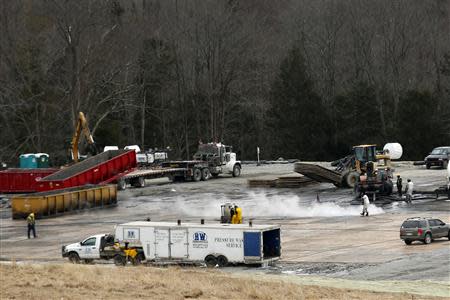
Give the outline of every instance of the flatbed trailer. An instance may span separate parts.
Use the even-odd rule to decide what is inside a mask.
[[[128,184],[134,187],[145,187],[145,179],[153,179],[167,177],[182,176],[190,171],[186,168],[135,168],[126,171],[108,179],[108,180],[102,182],[102,184],[113,183],[117,183],[118,190],[125,190]]]

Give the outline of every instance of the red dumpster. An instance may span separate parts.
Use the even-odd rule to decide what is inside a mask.
[[[0,172],[0,193],[18,193],[37,192],[37,180],[41,180],[40,179],[58,171],[59,169],[46,168],[30,169],[24,169],[13,168],[1,171]]]
[[[38,183],[38,191],[44,191],[60,189],[86,185],[87,184],[98,184],[107,181],[121,173],[125,172],[136,167],[136,155],[134,150],[110,150],[89,158],[74,165],[61,170],[42,179]]]

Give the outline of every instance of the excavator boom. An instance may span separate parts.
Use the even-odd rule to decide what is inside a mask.
[[[82,134],[84,135],[87,142],[94,151],[90,151],[92,152],[96,152],[95,149],[95,144],[93,138],[89,129],[87,121],[85,116],[83,112],[79,112],[78,118],[75,130],[73,136],[72,135],[71,147],[70,149],[72,158],[74,162],[78,162],[80,158],[79,155],[79,151],[78,147],[80,139]]]

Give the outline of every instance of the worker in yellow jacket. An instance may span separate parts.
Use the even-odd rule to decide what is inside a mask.
[[[232,218],[231,224],[242,224],[242,209],[240,207],[236,206],[234,208],[234,212],[235,212]]]
[[[30,239],[30,233],[32,230],[33,234],[33,237],[36,238],[35,223],[35,216],[33,212],[29,214],[27,218],[28,232],[28,239]]]
[[[236,224],[242,224],[242,209],[239,207],[237,207],[236,210]]]

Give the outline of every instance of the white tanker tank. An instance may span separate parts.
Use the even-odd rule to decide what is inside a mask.
[[[390,156],[391,160],[396,160],[401,158],[403,153],[403,149],[400,143],[387,143],[383,148],[383,152],[384,152]]]

